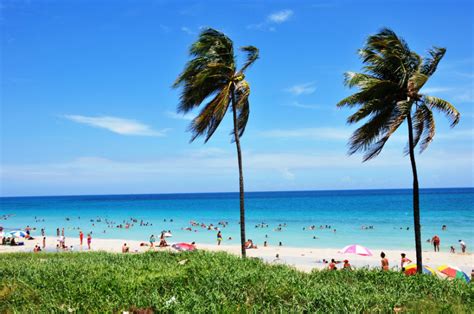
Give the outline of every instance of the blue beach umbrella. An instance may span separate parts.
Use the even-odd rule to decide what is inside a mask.
[[[14,230],[16,231],[12,231],[8,233],[11,237],[15,238],[26,237],[26,232],[19,230]]]

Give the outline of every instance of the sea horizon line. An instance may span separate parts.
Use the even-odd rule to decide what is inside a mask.
[[[0,199],[17,198],[51,198],[58,197],[56,198],[79,197],[103,197],[126,196],[157,196],[161,195],[165,196],[180,195],[200,195],[223,194],[231,195],[235,193],[238,197],[239,191],[218,191],[216,192],[179,192],[157,193],[123,193],[101,194],[68,194],[46,195],[0,195]],[[413,188],[363,188],[361,189],[319,189],[297,190],[258,190],[246,191],[245,194],[277,193],[294,193],[317,192],[361,192],[366,191],[366,192],[389,191],[411,191]],[[420,188],[420,191],[437,190],[454,190],[465,189],[467,190],[474,189],[474,186],[466,186],[462,187],[440,187]]]

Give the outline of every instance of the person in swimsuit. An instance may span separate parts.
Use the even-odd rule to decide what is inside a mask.
[[[122,247],[122,253],[127,253],[129,252],[129,248],[125,242]]]
[[[384,256],[386,256],[384,252],[381,252],[380,256],[381,258],[381,266],[383,271],[388,271],[389,269],[389,263],[388,259]]]
[[[331,270],[337,270],[336,264],[338,263],[333,259],[331,259],[331,261],[328,266],[328,269]]]
[[[439,252],[440,240],[440,239],[436,234],[432,239],[431,241],[433,245],[434,249],[435,252]]]
[[[404,267],[408,264],[413,262],[408,258],[407,258],[405,253],[401,253],[401,267],[402,271],[404,271]]]
[[[91,234],[88,234],[87,236],[87,240],[88,250],[92,249],[91,248],[91,241],[92,239]]]
[[[151,249],[152,248],[154,247],[154,242],[155,244],[156,240],[154,236],[155,235],[151,235],[149,240],[150,244]]]
[[[347,259],[342,262],[344,262],[343,267],[343,269],[348,270],[352,270],[352,268],[348,260]]]
[[[221,231],[218,231],[217,236],[217,244],[220,245],[222,240],[222,235]]]
[[[79,234],[80,246],[84,245],[83,244],[83,241],[84,235],[82,231],[80,231]]]

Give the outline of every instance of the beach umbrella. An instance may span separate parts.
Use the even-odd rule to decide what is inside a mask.
[[[196,250],[196,248],[193,244],[183,243],[175,243],[177,244],[173,244],[172,247],[173,248],[179,251],[192,251]]]
[[[362,246],[361,245],[353,244],[354,245],[349,245],[345,247],[340,251],[345,254],[348,253],[360,255],[365,256],[372,256],[372,252],[369,249]]]
[[[404,267],[405,269],[404,273],[407,275],[413,275],[417,273],[417,265],[415,264],[411,264]],[[422,273],[425,274],[434,275],[436,274],[435,270],[430,267],[426,265],[422,265]]]
[[[172,237],[172,234],[168,232],[164,232],[163,236],[167,238],[170,237]]]
[[[462,279],[469,283],[471,281],[470,280],[469,276],[460,269],[456,267],[448,265],[443,265],[439,267],[438,266],[438,271],[439,271],[444,274],[451,278],[455,278]]]
[[[11,237],[15,238],[26,237],[26,232],[19,230],[15,230],[17,231],[12,231],[8,233]]]

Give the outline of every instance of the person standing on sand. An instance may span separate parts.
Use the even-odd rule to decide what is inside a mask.
[[[381,258],[381,266],[383,271],[388,271],[389,269],[389,262],[384,252],[381,252],[380,256]]]
[[[57,231],[57,237],[61,236],[60,235],[60,230],[58,227],[56,231]]]
[[[433,245],[434,249],[435,252],[439,252],[440,240],[440,239],[436,234],[432,239],[431,241]]]
[[[62,228],[61,233],[61,234],[64,238],[65,235],[64,228]]]
[[[150,236],[149,243],[150,241],[150,248],[154,248],[154,244],[156,241],[156,240],[153,234]]]
[[[462,253],[465,253],[466,251],[467,246],[466,245],[464,241],[460,240],[459,241],[459,245],[460,243]]]
[[[87,236],[87,240],[88,250],[92,249],[91,248],[91,242],[92,238],[90,232]]]
[[[83,239],[84,235],[82,231],[80,231],[79,234],[80,245],[82,248],[83,243]]]
[[[46,245],[46,238],[44,235],[42,238],[42,248],[44,249]]]
[[[412,262],[413,261],[408,258],[407,258],[405,253],[401,253],[401,267],[402,271],[404,271],[404,267],[408,264]]]
[[[221,231],[218,231],[217,236],[217,244],[220,245],[222,240],[222,235]]]

